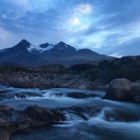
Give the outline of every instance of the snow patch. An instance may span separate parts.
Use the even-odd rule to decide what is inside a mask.
[[[26,49],[30,52],[32,52],[34,50],[36,50],[37,46],[33,45],[30,45],[29,48]]]
[[[30,45],[30,47],[26,49],[30,52],[35,51],[45,52],[43,51],[46,51],[50,50],[55,46],[53,45],[49,45],[45,48],[41,48],[40,46]]]
[[[51,50],[54,46],[55,45],[50,45],[45,48],[41,48],[41,52],[48,51],[46,50]]]

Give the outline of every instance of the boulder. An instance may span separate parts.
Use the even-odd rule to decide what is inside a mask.
[[[0,104],[0,112],[4,112],[13,111],[14,109],[6,105],[4,105]]]
[[[27,118],[19,118],[23,120],[19,120],[11,122],[7,122],[6,126],[5,124],[4,127],[8,132],[12,134],[19,133],[26,133],[24,134],[29,133],[30,133],[31,130],[30,129],[31,120]],[[21,114],[16,114],[19,115]]]
[[[133,98],[136,103],[140,103],[140,83],[138,82],[136,83],[132,83],[130,91],[130,94]]]
[[[134,83],[131,85],[130,94],[131,96],[135,97],[136,96],[140,96],[140,83]]]
[[[26,95],[24,94],[20,94],[18,93],[14,95],[18,98],[26,98]]]
[[[0,140],[10,140],[10,133],[3,129],[0,129]]]
[[[65,118],[64,114],[58,111],[53,109],[49,109],[45,107],[40,107],[36,105],[32,106],[30,106],[25,109],[24,112],[31,120],[31,127],[34,128],[39,127],[45,125],[57,124],[58,123],[61,121],[64,121],[65,119]]]
[[[7,123],[6,122],[4,119],[0,118],[0,126],[2,126]]]
[[[121,79],[116,79],[112,81],[111,82],[106,92],[105,98],[114,100],[125,101],[129,101],[133,100],[133,98],[130,94],[131,83],[130,82],[128,79],[123,78]]]
[[[62,121],[66,120],[65,114],[61,113],[60,110],[53,109],[49,109],[45,107],[34,106],[30,106],[25,109],[26,110],[20,111],[16,110],[6,105],[0,105],[0,140],[9,140],[10,136],[10,134],[21,133],[28,133],[33,129],[41,127],[46,125],[46,126],[54,124],[60,123],[60,121]]]
[[[80,99],[85,98],[96,97],[96,95],[94,94],[89,94],[77,92],[70,92],[72,93],[67,93],[67,97],[76,98],[78,99],[79,97],[79,99],[82,98]]]
[[[42,95],[37,93],[30,93],[32,92],[28,93],[23,93],[25,92],[21,93],[17,93],[14,95],[18,98],[22,98],[33,97],[42,97]]]
[[[135,96],[134,99],[135,102],[140,103],[140,96]]]
[[[0,105],[0,129],[4,129],[5,130],[11,134],[18,133],[26,133],[30,132],[30,119],[28,118],[23,114],[22,113],[22,112],[15,110],[12,108],[6,105]]]
[[[135,113],[128,113],[127,110],[121,109],[123,110],[118,109],[108,108],[104,108],[104,119],[107,121],[114,122],[118,121],[116,122],[127,122],[138,121],[139,120],[139,116],[135,115]]]
[[[2,134],[3,138],[2,140],[8,140],[6,131],[7,132],[11,134],[20,133],[29,133],[31,130],[32,129],[38,128],[46,125],[46,126],[54,124],[60,123],[60,121],[64,121],[65,119],[65,115],[58,110],[54,109],[49,109],[44,107],[34,106],[30,106],[25,109],[26,110],[20,111],[16,110],[6,105],[0,105],[0,137]],[[1,140],[1,137],[0,139]]]

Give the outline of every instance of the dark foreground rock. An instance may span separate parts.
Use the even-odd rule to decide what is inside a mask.
[[[9,140],[10,136],[10,134],[21,133],[28,133],[33,129],[38,128],[44,126],[46,126],[59,123],[60,121],[64,121],[65,120],[65,116],[63,114],[56,110],[44,108],[45,107],[31,106],[27,107],[24,111],[18,111],[5,105],[0,105],[0,140]],[[4,139],[1,139],[2,138]]]
[[[30,92],[26,93],[22,92],[23,93],[17,93],[16,92],[15,97],[20,98],[34,97],[42,97],[42,95],[37,93],[31,93],[33,92],[29,93]]]
[[[64,121],[65,120],[65,116],[61,113],[60,112],[53,109],[50,110],[50,109],[44,107],[40,107],[36,105],[35,106],[31,106],[27,107],[24,111],[24,115],[25,113],[31,120],[31,128],[41,127],[39,126],[44,125],[48,125],[55,124],[61,121]]]
[[[121,79],[116,79],[112,81],[111,82],[107,90],[106,89],[106,94],[104,98],[109,99],[123,101],[129,101],[140,102],[140,83],[132,83],[127,79],[123,78]]]
[[[112,81],[111,82],[106,92],[106,94],[105,98],[109,99],[125,101],[127,100],[127,101],[131,100],[131,97],[129,93],[130,91],[131,85],[130,81],[124,78],[122,79],[116,79]]]
[[[25,115],[18,111],[5,105],[0,105],[0,129],[4,129],[5,130],[11,134],[18,133],[23,132],[21,133],[26,133],[30,131],[30,118],[27,118]]]
[[[140,96],[140,83],[132,83],[131,85],[130,94],[133,96]]]
[[[4,130],[5,129],[0,129],[0,140],[10,140],[10,133]]]
[[[139,82],[137,83],[133,83],[131,86],[130,93],[134,100],[136,102],[140,103],[140,83]]]
[[[79,97],[79,99],[82,98],[80,99],[85,98],[96,97],[98,95],[93,94],[89,94],[77,92],[73,92],[71,93],[67,93],[67,97],[76,98],[78,99]]]

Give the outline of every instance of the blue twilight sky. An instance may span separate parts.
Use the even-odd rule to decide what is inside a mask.
[[[140,54],[140,0],[0,0],[0,49],[14,46],[16,44],[23,38],[29,40],[33,44],[37,45],[39,44],[48,42],[54,44],[63,41],[77,48],[89,48],[95,51],[109,55],[119,56],[128,55],[135,55]]]

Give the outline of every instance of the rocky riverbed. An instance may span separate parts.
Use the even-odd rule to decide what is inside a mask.
[[[139,135],[140,127],[140,115],[139,111],[140,105],[133,102],[123,102],[104,99],[106,93],[103,91],[89,90],[85,90],[62,88],[47,89],[42,90],[37,88],[15,88],[1,85],[0,88],[1,89],[0,94],[0,137],[4,139],[1,140],[10,140],[8,139],[17,140],[56,140],[60,139],[64,140],[66,139],[70,140],[72,138],[76,140],[78,139],[87,140],[93,139],[98,140],[112,140],[112,136],[116,140],[120,139],[127,140],[132,140],[130,139],[139,140],[140,138],[140,133]]]

